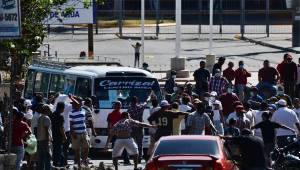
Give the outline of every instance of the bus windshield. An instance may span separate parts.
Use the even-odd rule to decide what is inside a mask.
[[[145,102],[150,95],[156,95],[159,100],[161,99],[161,94],[160,90],[159,85],[156,79],[152,78],[130,77],[126,77],[122,78],[118,77],[112,77],[108,78],[101,78],[95,79],[95,94],[98,100],[99,108],[106,109],[111,109],[114,102],[118,101],[122,102],[122,107],[126,109],[129,105],[131,97],[135,96],[138,97],[140,103]]]

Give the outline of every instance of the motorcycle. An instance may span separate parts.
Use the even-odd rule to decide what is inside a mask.
[[[283,148],[275,148],[273,152],[271,154],[272,164],[272,168],[275,170],[300,170],[300,141],[297,141]]]

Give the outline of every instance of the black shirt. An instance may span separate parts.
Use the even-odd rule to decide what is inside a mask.
[[[64,123],[64,119],[63,116],[56,112],[52,112],[54,113],[49,116],[51,120],[52,126],[51,125],[52,129],[52,133],[53,141],[56,142],[62,142],[62,136],[60,130],[60,128],[62,128]]]
[[[264,146],[263,142],[259,137],[253,136],[241,136],[237,137],[233,137],[232,139],[232,142],[237,145],[240,149],[240,150],[242,157],[242,165],[241,169],[245,170],[250,169],[256,167],[266,167],[267,163],[264,151]]]
[[[216,72],[217,68],[218,69],[222,72],[222,65],[219,63],[215,63],[217,64],[214,64],[212,72],[212,76],[214,76]]]
[[[156,134],[155,135],[155,139],[156,141],[159,140],[160,137],[164,136],[168,136],[172,135],[173,129],[173,118],[179,117],[178,116],[178,112],[167,111],[159,110],[158,111],[153,113],[148,119],[149,122],[155,122],[155,123],[157,126]]]
[[[289,63],[285,63],[283,69],[283,73],[282,77],[283,81],[297,81],[297,66],[295,62],[291,62]]]
[[[275,141],[275,137],[276,137],[275,133],[275,129],[277,128],[281,128],[282,126],[279,124],[275,122],[273,122],[269,120],[264,120],[266,121],[263,121],[259,123],[254,126],[255,129],[261,129],[263,139],[264,143],[274,143]]]
[[[193,75],[196,82],[197,83],[208,83],[208,81],[210,77],[210,73],[207,69],[203,68],[200,68],[196,70]]]

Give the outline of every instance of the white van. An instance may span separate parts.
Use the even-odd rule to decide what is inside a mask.
[[[88,97],[95,96],[97,100],[96,106],[100,111],[94,114],[94,125],[99,136],[91,138],[92,148],[96,148],[99,149],[104,148],[107,138],[107,116],[112,110],[113,103],[118,100],[122,102],[123,106],[122,110],[127,110],[131,96],[137,96],[141,103],[145,102],[150,94],[154,94],[161,100],[162,96],[157,79],[150,73],[144,70],[134,68],[118,66],[79,66],[71,67],[56,63],[41,63],[32,64],[28,69],[25,85],[24,96],[27,99],[32,99],[35,93],[42,93],[46,98],[50,92],[59,92],[63,94],[70,94],[70,93],[83,98]],[[147,128],[145,131],[144,144],[144,148],[148,147],[150,141]],[[149,116],[149,106],[144,111],[144,120],[146,123]]]

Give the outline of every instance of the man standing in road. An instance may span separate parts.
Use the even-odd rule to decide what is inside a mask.
[[[210,92],[215,91],[219,95],[223,94],[225,91],[225,89],[228,85],[229,84],[226,78],[224,78],[221,74],[221,70],[217,69],[215,71],[215,75],[212,77],[211,78],[209,82],[209,90]]]
[[[133,47],[135,52],[134,67],[139,67],[140,61],[140,49],[142,45],[138,42],[136,42],[135,46],[133,43],[132,46]]]
[[[233,70],[234,64],[234,63],[230,61],[228,64],[228,67],[223,71],[223,75],[231,85],[233,85],[233,81],[235,78],[235,71]]]
[[[188,133],[188,134],[193,135],[205,135],[205,128],[210,128],[213,132],[217,132],[217,131],[208,115],[205,112],[205,104],[199,100],[194,101],[194,105],[196,109],[196,111],[195,111],[188,116],[186,125]]]
[[[287,102],[283,99],[282,99],[278,101],[278,110],[274,112],[272,117],[271,120],[275,122],[277,122],[288,127],[292,129],[294,129],[294,125],[297,129],[299,133],[300,131],[300,125],[299,120],[295,112],[287,107]],[[290,137],[292,138],[295,137],[295,133],[292,132],[288,130],[280,129],[279,129],[276,134],[278,147],[282,147],[287,145],[288,143],[287,138]]]
[[[37,147],[38,161],[38,165],[37,165],[39,170],[50,170],[51,168],[51,157],[52,155],[50,147],[52,140],[51,121],[49,117],[49,116],[52,112],[51,111],[50,106],[45,104],[45,105],[42,106],[42,110],[41,115],[38,120],[37,127]]]
[[[138,102],[138,98],[135,96],[133,96],[131,100],[130,106],[128,107],[127,111],[130,115],[130,117],[134,120],[141,122],[143,122],[143,117],[144,109],[146,108],[147,104],[148,103],[140,104]],[[132,133],[131,135],[137,144],[138,145],[139,155],[139,162],[142,160],[143,156],[143,142],[144,132],[142,127],[133,127],[132,129]]]
[[[222,66],[223,66],[225,62],[225,58],[223,57],[221,57],[217,60],[219,61],[215,64],[214,64],[212,72],[212,76],[215,76],[216,72],[217,69],[221,71],[219,72],[222,72]]]
[[[239,67],[236,71],[235,69],[235,86],[237,91],[237,95],[238,95],[240,100],[243,101],[244,101],[244,90],[247,84],[247,78],[250,77],[251,77],[251,73],[248,72],[244,67],[244,63],[243,61],[239,61]]]
[[[155,126],[137,121],[130,118],[130,116],[128,112],[123,112],[121,116],[121,120],[116,123],[113,127],[111,131],[111,134],[115,135],[116,139],[112,154],[113,162],[115,169],[116,170],[118,170],[118,159],[122,154],[123,150],[126,149],[129,154],[134,157],[134,170],[137,170],[138,160],[138,149],[137,145],[134,140],[131,136],[132,128],[135,127],[155,127]]]
[[[201,61],[200,64],[200,68],[195,71],[193,75],[194,79],[196,83],[195,88],[197,94],[202,97],[205,92],[208,92],[208,83],[210,78],[210,74],[209,70],[205,68],[206,64],[205,61]]]
[[[290,97],[294,97],[295,91],[295,87],[297,79],[298,75],[297,77],[298,72],[297,71],[297,67],[296,63],[292,61],[292,57],[291,54],[288,54],[286,62],[284,65],[282,75],[282,79],[284,87],[284,91],[286,95],[287,93]]]
[[[148,119],[148,121],[152,124],[153,124],[157,125],[157,129],[154,137],[155,139],[155,141],[157,141],[163,136],[169,136],[173,134],[173,124],[174,118],[176,118],[180,115],[187,115],[190,113],[180,112],[174,112],[170,110],[170,105],[168,101],[164,100],[162,100],[160,105],[161,109],[153,113]]]
[[[265,98],[269,96],[264,96],[262,92],[264,90],[268,90],[271,92],[271,96],[275,96],[277,92],[276,88],[275,87],[279,79],[279,74],[277,70],[273,67],[270,66],[269,60],[265,60],[263,63],[263,68],[260,69],[258,73],[258,79],[259,83],[257,86],[257,87],[259,91],[261,96]]]
[[[77,164],[79,169],[81,168],[80,153],[82,153],[82,163],[86,166],[88,165],[88,161],[87,159],[89,151],[89,147],[90,143],[88,133],[87,135],[86,124],[85,111],[81,109],[81,104],[82,100],[81,99],[77,97],[69,96],[71,100],[73,110],[71,111],[69,115],[70,119],[70,129],[72,140],[72,148],[74,149],[75,155],[75,164]]]

